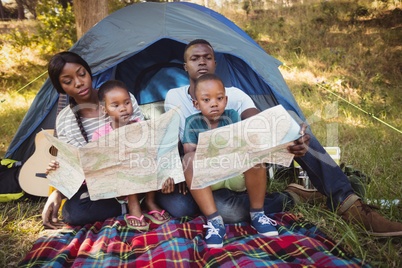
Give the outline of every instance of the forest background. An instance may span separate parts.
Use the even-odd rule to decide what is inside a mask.
[[[280,70],[306,117],[314,133],[323,146],[337,146],[341,148],[341,161],[362,171],[372,179],[365,185],[364,201],[382,208],[378,211],[391,220],[402,221],[401,115],[402,45],[402,19],[401,0],[356,0],[352,1],[338,0],[239,0],[229,1],[201,0],[196,3],[205,5],[230,19],[252,37],[266,52],[284,63]],[[4,157],[6,150],[35,96],[47,77],[47,62],[53,54],[70,48],[77,39],[73,1],[39,0],[29,1],[25,0],[11,1],[2,0],[0,6],[0,158]],[[333,239],[348,253],[368,261],[375,267],[402,267],[402,253],[401,238],[379,238],[368,236],[365,230],[359,226],[348,225],[333,213],[320,206],[298,205],[292,211],[303,219],[313,222]],[[40,216],[45,200],[24,199],[0,204],[0,267],[14,267],[24,258],[37,238],[44,234]],[[283,190],[291,179],[282,169],[270,183],[271,191]],[[135,1],[108,0],[109,14]]]

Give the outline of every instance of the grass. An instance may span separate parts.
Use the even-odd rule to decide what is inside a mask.
[[[6,42],[1,46],[0,55],[0,73],[2,77],[0,84],[0,124],[1,128],[0,149],[0,157],[3,158],[10,143],[14,135],[31,104],[35,96],[47,77],[47,75],[43,76],[27,86],[30,82],[47,71],[47,62],[46,58],[41,56],[36,48],[29,47],[19,48],[15,48]],[[5,33],[2,36],[6,41]]]
[[[325,146],[339,146],[341,150],[341,161],[360,169],[371,177],[371,182],[367,187],[367,199],[378,205],[380,199],[401,199],[402,180],[401,153],[402,143],[401,134],[360,111],[329,93],[329,89],[354,104],[401,130],[402,125],[399,107],[401,103],[401,46],[402,14],[400,1],[329,1],[305,0],[303,4],[296,3],[292,6],[282,6],[269,2],[263,9],[253,10],[247,15],[244,11],[235,7],[216,10],[233,21],[251,36],[270,54],[284,63],[280,70],[320,142]],[[0,156],[2,157],[32,99],[43,80],[18,93],[14,91],[46,70],[46,60],[32,48],[20,54],[3,45],[0,59],[9,58],[7,68],[1,63],[0,99],[8,99],[0,104],[1,146]],[[304,219],[312,222],[333,238],[347,252],[358,258],[368,261],[374,267],[402,267],[402,238],[377,238],[367,235],[365,230],[358,226],[345,224],[337,215],[319,206],[299,205],[292,212],[302,214]],[[1,204],[0,237],[3,242],[0,249],[0,266],[15,266],[26,254],[42,230],[39,215],[44,201],[26,201]],[[402,206],[393,205],[379,211],[389,219],[402,222]],[[272,191],[286,188],[286,182],[273,181],[271,185]]]
[[[36,202],[29,200],[24,200],[26,201],[0,203],[0,239],[3,243],[0,243],[0,267],[16,267],[19,261],[21,261],[32,247],[33,244],[39,236],[42,226],[40,215],[44,205],[43,201]]]
[[[331,90],[340,96],[400,130],[402,126],[399,108],[401,101],[401,39],[402,19],[399,1],[387,6],[383,2],[363,1],[346,2],[338,1],[304,1],[304,4],[296,4],[290,7],[284,7],[272,4],[257,12],[250,12],[248,16],[237,10],[226,10],[222,13],[249,33],[267,52],[284,63],[280,70],[306,117],[314,133],[323,146],[339,146],[341,150],[341,161],[360,169],[371,177],[371,182],[367,187],[366,200],[378,205],[380,199],[401,199],[402,182],[401,153],[402,144],[401,133],[394,130],[374,119],[331,94],[326,90]],[[335,214],[319,206],[300,205],[294,208],[294,213],[301,213],[305,219],[311,221],[336,241],[340,241],[340,246],[353,255],[369,262],[375,267],[402,267],[402,255],[401,238],[380,239],[369,236],[360,226],[349,226]],[[381,213],[391,220],[402,222],[402,208],[393,204],[389,209],[381,209]],[[287,183],[272,184],[274,190],[283,190]]]

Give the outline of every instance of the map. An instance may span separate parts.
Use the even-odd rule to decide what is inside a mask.
[[[134,123],[117,129],[80,148],[70,145],[45,133],[50,142],[58,149],[57,159],[60,164],[58,169],[49,173],[48,177],[50,185],[62,192],[67,198],[71,198],[78,190],[85,180],[91,200],[96,200],[124,196],[131,194],[160,190],[164,181],[170,177],[177,183],[184,181],[184,175],[178,149],[178,136],[180,116],[177,107],[155,119]]]
[[[200,189],[241,174],[257,164],[264,163],[270,163],[285,166],[289,166],[295,156],[287,151],[287,147],[300,137],[300,126],[281,105],[278,105],[240,122],[200,133],[193,164],[193,172],[192,189]]]

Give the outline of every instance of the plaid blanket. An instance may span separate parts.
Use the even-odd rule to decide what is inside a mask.
[[[316,267],[370,267],[369,264],[348,255],[315,226],[310,223],[298,221],[294,215],[289,213],[278,213],[269,215],[278,222],[280,236],[270,237],[262,237],[246,222],[225,225],[227,235],[222,249],[208,249],[203,239],[205,235],[202,224],[206,224],[206,217],[173,219],[160,226],[151,224],[151,230],[146,233],[141,233],[127,227],[122,216],[82,227],[69,227],[45,237],[38,239],[29,253],[21,263],[19,267],[115,267],[119,266],[136,267],[264,267],[268,266],[283,267],[299,267],[309,265]]]

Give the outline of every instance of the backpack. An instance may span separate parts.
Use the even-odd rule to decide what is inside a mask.
[[[369,176],[357,169],[350,165],[346,165],[345,163],[341,163],[340,167],[344,173],[349,179],[353,189],[358,196],[364,199],[366,195],[366,185],[368,185],[369,184],[371,180]]]
[[[24,195],[24,193],[21,188],[18,181],[19,172],[21,168],[22,162],[9,159],[1,159],[0,164],[0,202],[6,202],[19,199]]]

